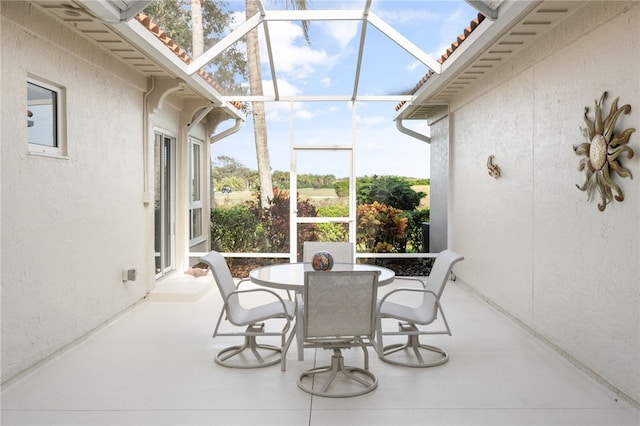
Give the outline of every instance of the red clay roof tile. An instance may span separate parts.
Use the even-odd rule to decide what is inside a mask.
[[[450,46],[442,56],[436,61],[442,65],[466,39],[471,32],[476,29],[479,24],[485,19],[485,16],[479,13],[476,19],[472,20],[469,26],[464,31]],[[431,69],[426,74],[411,91],[410,94],[415,94],[426,82],[434,73]],[[396,112],[406,104],[406,101],[401,101],[395,108]]]
[[[187,64],[191,63],[192,59],[189,54],[170,38],[165,31],[161,30],[159,26],[153,22],[151,18],[143,13],[141,12],[136,15],[135,19],[145,27],[161,41],[183,61]],[[224,89],[215,81],[211,75],[207,73],[201,68],[197,73],[199,75],[213,87],[221,93]],[[242,102],[233,101],[229,103],[239,110],[242,108]]]

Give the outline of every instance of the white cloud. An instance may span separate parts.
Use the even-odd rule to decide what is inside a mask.
[[[286,74],[289,78],[302,79],[307,78],[312,75],[315,70],[318,66],[324,66],[333,61],[325,51],[312,49],[314,48],[306,43],[302,29],[299,24],[292,22],[271,22],[269,25],[269,32],[271,39],[272,50],[277,74],[281,73]],[[261,61],[267,64],[269,59],[267,54],[266,45],[261,42]]]
[[[313,119],[316,115],[310,111],[306,109],[302,108],[294,108],[294,117],[303,120],[308,120]]]
[[[297,96],[302,91],[295,86],[291,84],[286,80],[282,79],[277,79],[279,95],[284,96]],[[263,80],[263,94],[268,97],[274,95],[274,91],[273,80]]]
[[[265,108],[267,121],[281,122],[285,122],[289,120],[290,112],[290,102],[269,102]],[[285,80],[279,79],[278,82],[278,88],[280,96],[294,96],[300,93],[299,89]],[[294,102],[294,114],[296,118],[307,120],[314,118],[315,114],[307,109],[305,103],[301,102]],[[273,96],[274,94],[273,85],[271,80],[263,80],[263,92],[265,96]]]
[[[349,44],[358,34],[358,23],[351,21],[320,21],[313,24],[321,27],[329,38],[337,42],[340,52],[344,52]]]
[[[419,68],[422,64],[420,61],[415,60],[415,61],[410,62],[406,67],[408,71],[412,72]]]
[[[381,115],[365,115],[357,114],[357,124],[359,128],[370,127],[375,127],[379,126],[383,123],[387,123],[390,121],[389,117],[385,117]]]
[[[408,25],[414,23],[419,23],[423,25],[426,23],[441,21],[442,17],[441,13],[423,9],[419,10],[413,9],[402,9],[394,8],[393,10],[385,9],[375,10],[376,14],[387,23],[395,28],[395,29],[400,31],[402,26]]]
[[[437,58],[444,54],[451,45],[464,30],[464,28],[468,27],[470,22],[467,18],[462,8],[458,8],[444,18],[442,24],[440,34],[441,39],[439,53],[438,51]]]

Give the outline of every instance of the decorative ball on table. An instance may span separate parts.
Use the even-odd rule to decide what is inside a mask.
[[[331,270],[334,264],[334,261],[332,256],[329,252],[325,251],[321,251],[314,253],[312,260],[312,268],[317,271],[326,271]]]

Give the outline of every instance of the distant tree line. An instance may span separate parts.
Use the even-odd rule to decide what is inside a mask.
[[[379,176],[375,175],[356,178],[358,204],[365,204],[377,200],[391,201],[384,204],[394,205],[403,210],[410,210],[416,207],[424,194],[411,190],[411,186],[418,185],[430,185],[430,179],[393,176]],[[218,156],[212,162],[212,176],[215,190],[219,190],[224,186],[228,186],[235,191],[257,190],[259,183],[258,172],[245,166],[238,160],[228,156]],[[298,174],[297,179],[297,188],[331,188],[335,190],[338,197],[347,197],[349,188],[348,178],[337,178],[333,175]],[[272,174],[273,187],[286,190],[290,189],[290,173],[276,170]]]

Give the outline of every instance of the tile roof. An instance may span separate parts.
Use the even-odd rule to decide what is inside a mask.
[[[462,34],[457,37],[456,41],[451,44],[450,46],[437,62],[443,64],[453,53],[467,38],[478,26],[485,18],[484,14],[478,13],[477,17],[471,21],[470,25],[466,28]],[[431,69],[416,85],[410,92],[411,95],[415,94],[426,82],[434,73]],[[408,101],[401,101],[395,108],[396,112]]]
[[[178,57],[187,64],[191,63],[192,59],[187,52],[183,49],[163,30],[148,16],[140,11],[134,18],[140,23],[170,49]],[[222,94],[223,89],[213,78],[209,73],[207,73],[201,68],[197,73],[215,89]],[[230,103],[239,110],[242,108],[242,103],[237,101],[231,101]]]

